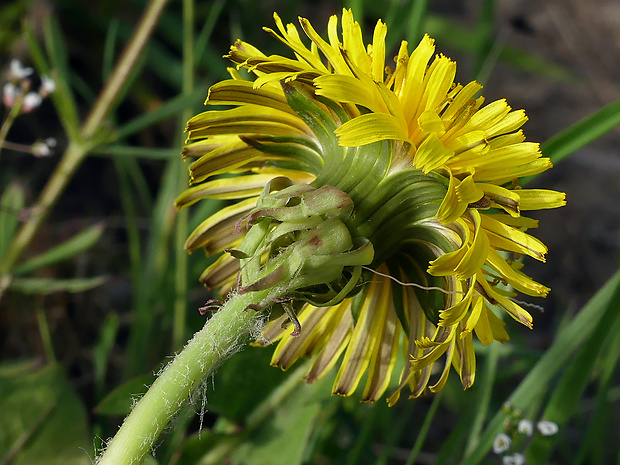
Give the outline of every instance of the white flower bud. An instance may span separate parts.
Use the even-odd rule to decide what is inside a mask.
[[[3,102],[6,107],[10,108],[14,105],[16,100],[20,93],[20,91],[14,84],[9,82],[3,86]]]
[[[22,111],[26,113],[30,112],[40,106],[42,102],[42,97],[39,93],[33,92],[29,92],[24,98],[23,102]]]
[[[11,80],[15,80],[19,81],[25,79],[33,73],[33,68],[29,67],[23,67],[21,62],[17,59],[13,59],[10,63],[9,77]]]
[[[41,86],[39,90],[39,94],[40,94],[44,97],[48,96],[50,94],[55,91],[56,87],[55,81],[51,78],[47,76],[42,76],[41,79]]]
[[[51,155],[51,151],[49,146],[44,142],[36,142],[32,147],[32,154],[36,157],[38,158],[47,157]]]
[[[533,422],[527,419],[522,419],[519,423],[517,429],[518,433],[528,436],[532,436],[533,432]]]
[[[545,436],[550,436],[554,435],[558,433],[559,429],[558,425],[554,422],[544,420],[537,423],[537,428],[542,435]]]
[[[51,137],[45,139],[44,142],[47,146],[51,148],[55,148],[57,145],[57,141],[55,138]]]
[[[524,465],[526,462],[525,457],[523,454],[519,453],[513,453],[515,454],[504,456],[502,460],[503,465]]]
[[[503,433],[499,433],[495,438],[493,442],[493,452],[496,454],[500,454],[506,451],[510,448],[511,444],[511,438],[507,435]]]

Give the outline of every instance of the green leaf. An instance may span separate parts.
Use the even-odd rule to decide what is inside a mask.
[[[158,160],[169,160],[180,156],[180,150],[175,148],[172,149],[162,148],[138,147],[122,145],[108,145],[95,148],[92,154],[99,155],[104,155],[116,157],[125,157]]]
[[[284,381],[287,376],[284,372],[269,365],[269,361],[272,355],[272,350],[253,347],[249,347],[227,361],[218,371],[215,383],[207,392],[209,410],[225,416],[229,419],[236,421],[243,422],[249,412],[268,396],[273,389]]]
[[[589,339],[568,364],[565,372],[553,393],[542,415],[541,419],[555,422],[560,427],[560,433],[551,437],[536,435],[533,440],[527,454],[527,464],[547,464],[554,446],[559,440],[566,437],[562,431],[570,419],[575,415],[580,399],[588,385],[605,341],[609,336],[618,334],[620,318],[620,312],[609,312],[600,321],[595,330],[589,335]],[[617,308],[619,298],[611,304]]]
[[[15,270],[15,274],[24,274],[40,268],[46,266],[68,259],[81,253],[87,250],[96,244],[100,239],[102,235],[104,227],[102,222],[86,229],[60,244],[53,247],[47,251],[28,260],[21,265]]]
[[[61,279],[35,278],[17,278],[13,279],[10,285],[10,289],[26,294],[34,294],[45,295],[58,292],[80,293],[97,287],[104,283],[107,279],[106,277],[95,277],[91,278]]]
[[[45,43],[51,66],[53,70],[50,73],[56,84],[56,89],[50,96],[53,101],[64,128],[71,140],[77,140],[79,129],[79,118],[74,96],[68,83],[70,81],[69,76],[70,68],[68,64],[68,56],[65,43],[60,26],[55,18],[50,17],[44,25],[44,33]]]
[[[447,46],[475,55],[479,52],[480,40],[477,30],[471,30],[463,26],[459,22],[436,15],[428,15],[423,29],[436,39],[440,50],[442,50]],[[510,64],[515,67],[534,74],[547,77],[564,82],[573,82],[577,78],[574,74],[562,67],[543,58],[529,53],[519,48],[508,46],[504,46],[499,54],[499,60]]]
[[[143,395],[147,391],[149,386],[155,381],[156,377],[153,373],[149,373],[134,378],[126,382],[108,394],[95,408],[95,413],[102,415],[127,415],[131,410],[135,400]]]
[[[120,324],[118,313],[112,312],[107,315],[101,326],[99,338],[93,350],[93,365],[95,381],[95,388],[98,400],[102,396],[104,389],[105,378],[107,370],[109,357],[114,345],[118,332]]]
[[[0,375],[0,462],[15,465],[86,465],[91,463],[92,453],[86,411],[81,401],[69,384],[59,366],[50,365],[38,371],[9,377]]]
[[[243,465],[294,465],[302,463],[305,449],[308,443],[314,424],[321,409],[321,403],[315,400],[307,402],[304,398],[290,397],[279,408],[275,410],[274,415],[241,444],[237,447],[232,456],[233,461]]]
[[[618,270],[584,307],[571,322],[558,333],[552,345],[536,364],[507,400],[513,408],[524,409],[532,402],[544,394],[552,378],[563,369],[575,352],[594,330],[603,318],[609,318],[610,314],[616,315],[620,289],[620,272]],[[473,465],[481,462],[490,449],[495,436],[503,430],[504,413],[500,410],[490,422],[480,439],[478,446],[462,461],[462,465]]]
[[[118,129],[116,136],[120,139],[124,138],[165,119],[178,116],[184,110],[199,101],[203,101],[207,94],[207,85],[204,84],[189,94],[182,94],[169,100],[156,109],[152,111],[147,112],[140,116],[130,121]]]
[[[542,152],[544,156],[549,157],[554,164],[562,160],[574,152],[595,140],[616,127],[620,124],[620,99],[607,105],[556,135],[547,141],[542,146]]]
[[[22,187],[16,183],[12,183],[5,190],[0,201],[0,259],[11,243],[18,227],[20,214],[24,207],[25,199],[25,195]]]

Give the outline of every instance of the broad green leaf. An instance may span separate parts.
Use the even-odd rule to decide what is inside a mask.
[[[248,347],[227,361],[218,371],[214,385],[208,385],[206,393],[209,410],[225,416],[229,419],[236,421],[243,422],[248,414],[267,397],[272,390],[281,383],[288,375],[281,370],[270,366],[269,362],[273,351],[269,348]]]
[[[95,412],[100,415],[125,415],[129,414],[134,404],[135,400],[141,397],[147,391],[149,386],[154,382],[156,378],[154,374],[150,373],[132,379],[126,382],[108,394],[95,408]]]
[[[4,191],[0,200],[0,259],[13,239],[19,224],[20,213],[24,207],[25,199],[23,188],[18,183],[12,183]]]
[[[544,156],[549,157],[554,164],[562,160],[572,153],[588,144],[620,125],[620,99],[607,105],[556,135],[547,141],[542,146],[542,152]]]
[[[100,223],[86,229],[60,244],[53,247],[47,251],[28,260],[15,269],[15,274],[24,274],[40,268],[46,266],[68,259],[81,253],[87,250],[96,244],[100,239],[103,233],[104,225]]]
[[[304,451],[308,443],[312,429],[317,417],[321,410],[321,403],[315,400],[308,402],[303,398],[291,397],[275,410],[274,415],[241,444],[237,447],[232,456],[232,460],[240,465],[294,465],[301,464],[304,456]]]
[[[620,318],[620,312],[608,312],[601,320],[584,345],[567,365],[566,370],[547,403],[541,419],[555,422],[560,427],[560,433],[552,437],[546,437],[536,434],[527,453],[527,464],[547,464],[553,448],[561,439],[566,437],[563,431],[568,422],[575,414],[581,398],[590,380],[605,341],[609,336],[618,334]]]
[[[97,287],[104,283],[107,279],[106,277],[94,277],[92,278],[60,279],[36,278],[14,278],[11,282],[10,289],[27,294],[34,294],[45,295],[58,292],[80,293]]]
[[[595,294],[571,322],[559,332],[551,346],[525,378],[513,392],[507,401],[513,408],[524,409],[534,400],[543,395],[552,378],[564,368],[567,362],[593,331],[601,320],[616,312],[619,303],[620,281],[620,270]],[[495,435],[501,432],[505,414],[500,411],[493,418],[482,435],[478,446],[462,461],[462,465],[473,465],[481,462],[490,449]]]
[[[81,401],[67,381],[61,368],[55,365],[49,365],[41,370],[9,377],[0,376],[0,450],[0,462],[15,465],[87,465],[91,463],[92,451],[86,411]]]

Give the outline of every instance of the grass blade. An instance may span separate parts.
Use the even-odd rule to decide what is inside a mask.
[[[541,395],[552,377],[562,369],[575,351],[591,333],[603,317],[607,317],[617,311],[611,303],[617,302],[620,291],[620,271],[618,271],[595,295],[584,307],[567,327],[560,332],[551,346],[508,399],[511,406],[522,409],[526,408],[531,400]],[[462,465],[474,465],[480,463],[490,449],[495,435],[502,431],[502,424],[505,416],[504,412],[498,412],[487,427],[482,436],[478,447],[468,456],[463,460]]]
[[[68,259],[87,250],[96,244],[101,238],[104,228],[103,224],[99,223],[81,232],[64,242],[55,246],[41,254],[34,257],[26,261],[15,270],[15,274],[24,274],[40,268],[46,266]]]
[[[544,155],[550,158],[554,164],[562,160],[572,153],[590,143],[616,127],[620,124],[620,100],[607,105],[570,127],[545,142],[542,146],[542,151]]]

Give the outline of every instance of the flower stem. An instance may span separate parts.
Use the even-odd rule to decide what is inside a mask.
[[[249,305],[258,303],[267,296],[268,290],[233,296],[223,306],[188,343],[185,347],[165,369],[126,419],[99,461],[97,465],[132,465],[140,463],[152,447],[161,432],[190,395],[198,386],[206,374],[211,372],[236,351],[247,341],[248,337],[260,329],[261,313],[247,309]]]

